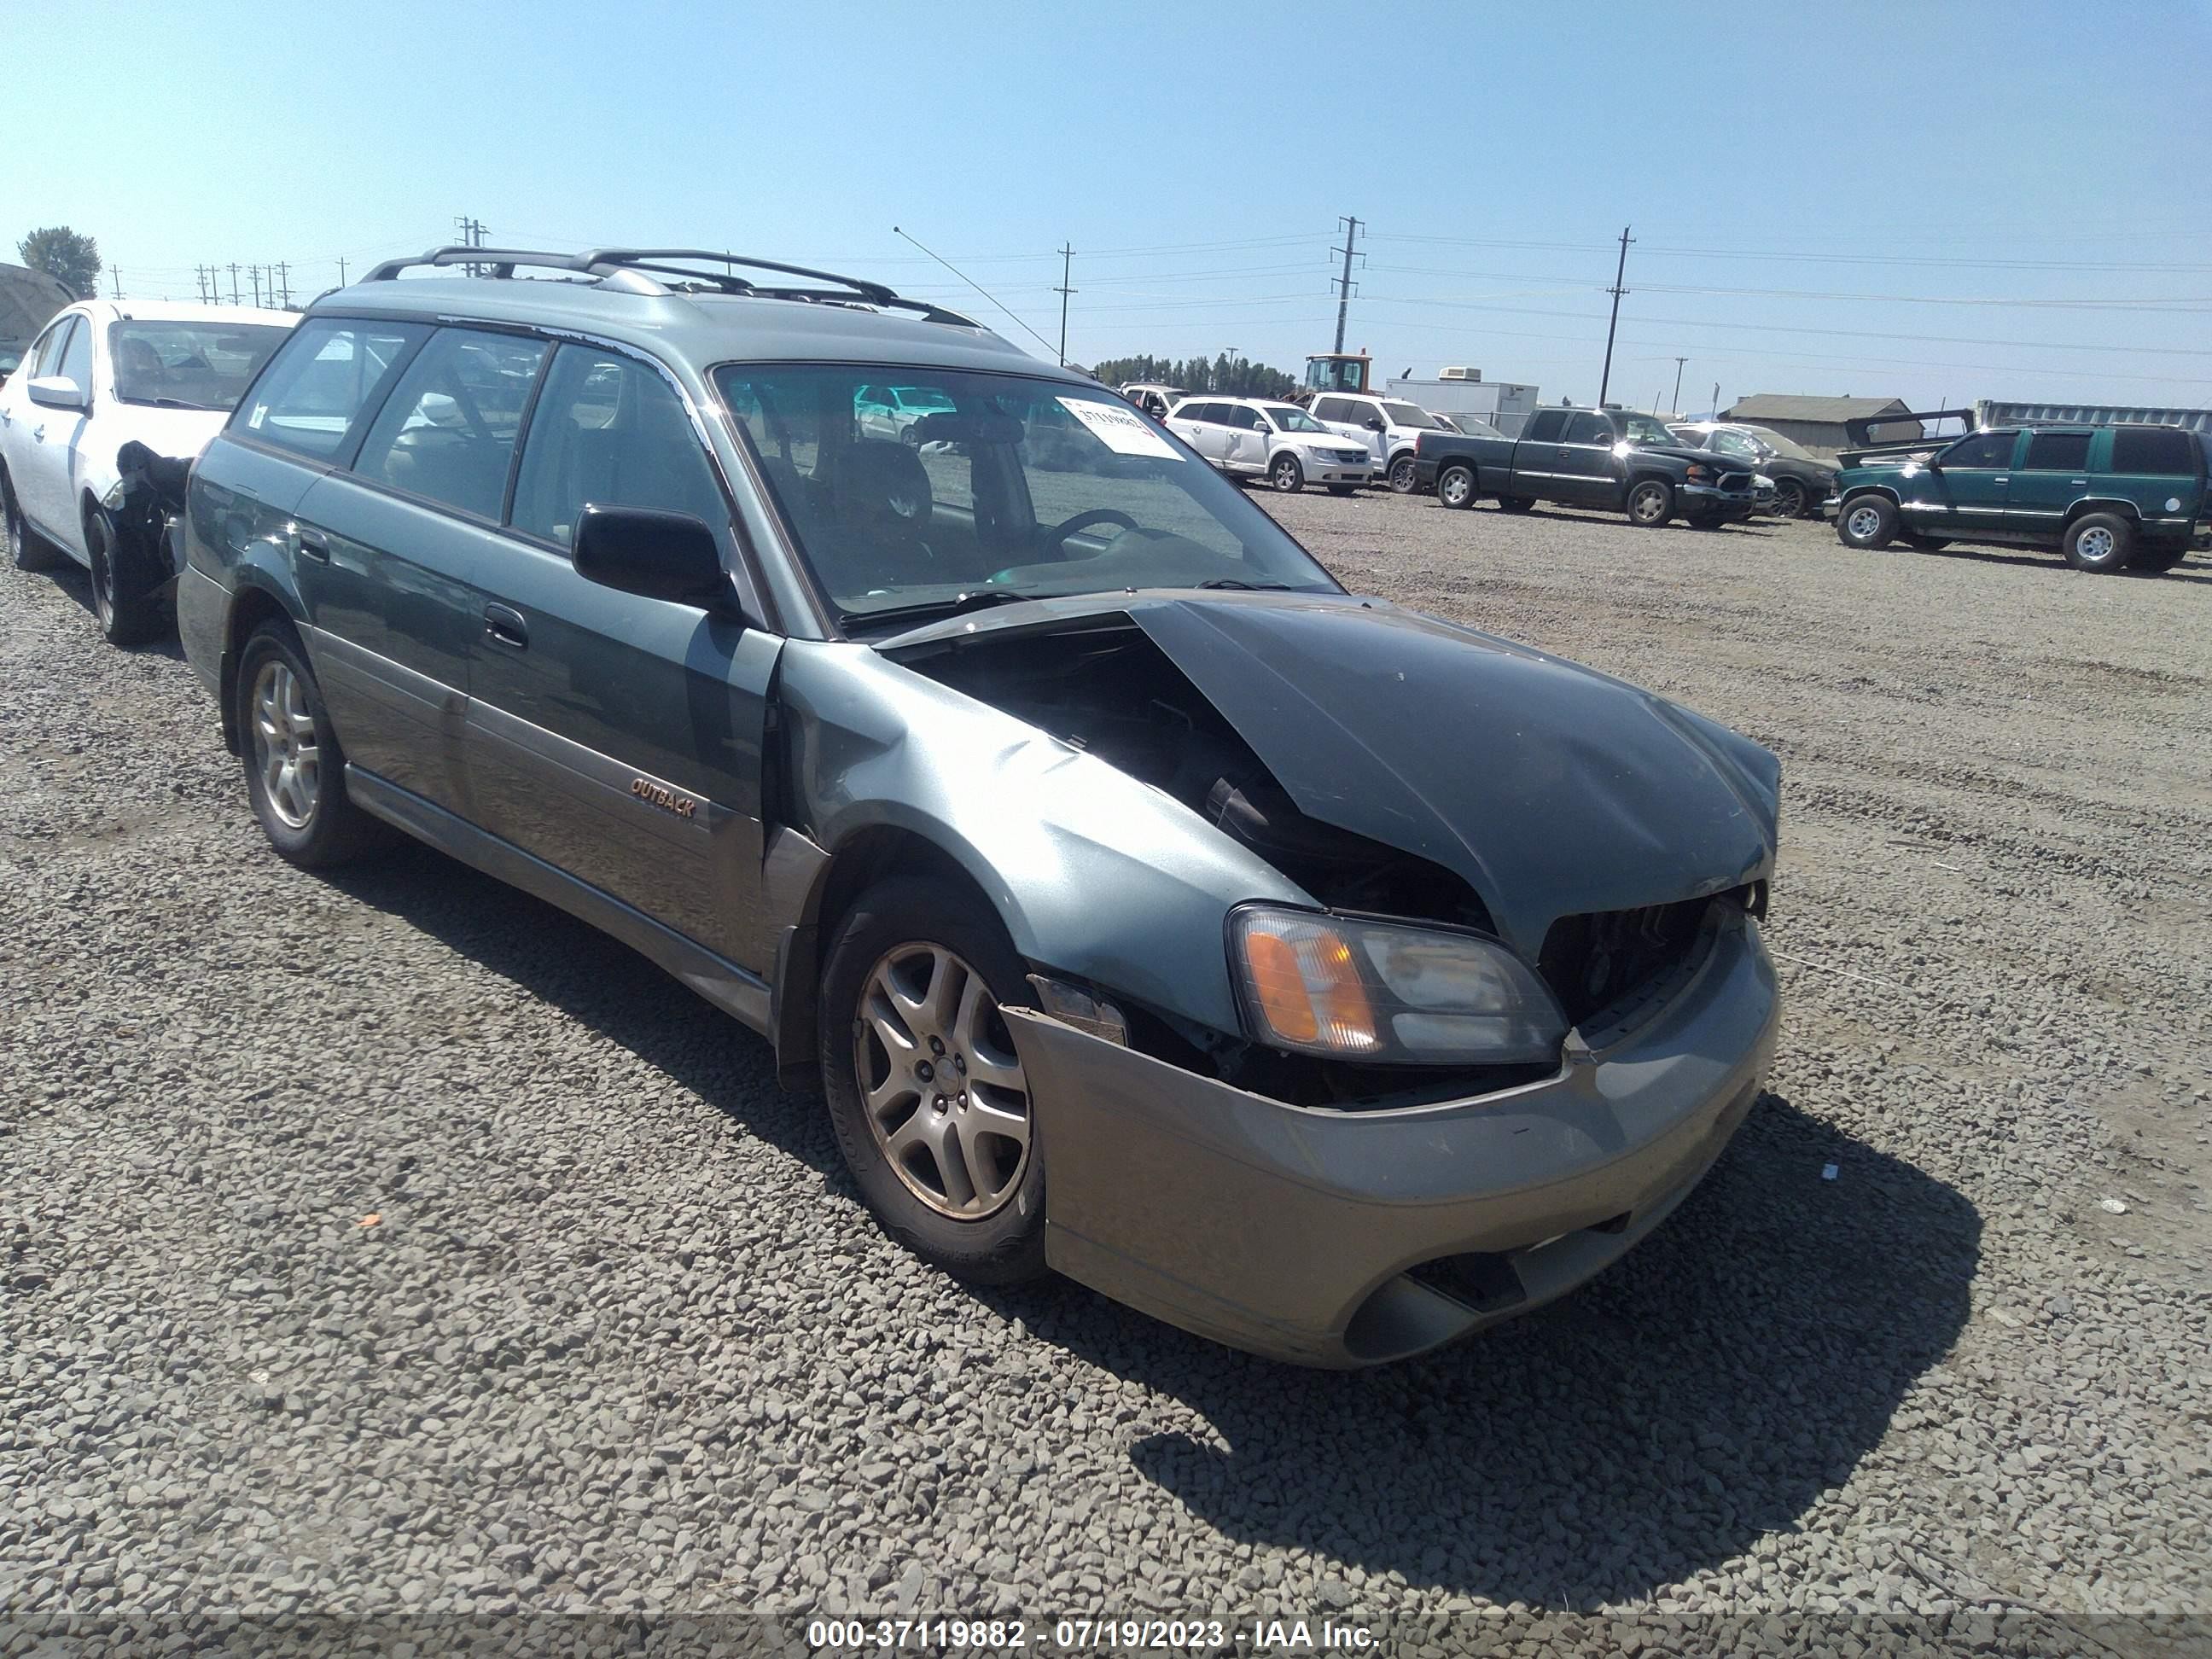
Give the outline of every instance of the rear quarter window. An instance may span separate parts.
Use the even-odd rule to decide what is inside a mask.
[[[341,455],[368,416],[373,414],[397,372],[431,331],[421,325],[317,318],[302,323],[280,349],[233,415],[228,430],[253,441],[318,459]]]
[[[2180,428],[2121,428],[2113,432],[2112,469],[2116,473],[2194,476],[2199,451],[2194,434]]]

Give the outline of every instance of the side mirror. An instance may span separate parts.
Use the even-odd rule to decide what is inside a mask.
[[[580,514],[573,537],[571,559],[574,569],[588,580],[616,590],[694,606],[708,611],[735,611],[735,594],[711,529],[691,514],[644,508],[586,505]]]
[[[89,399],[87,392],[73,379],[60,374],[36,378],[29,381],[27,388],[30,399],[36,404],[55,409],[82,410],[89,408]]]
[[[1386,429],[1386,422],[1379,416],[1370,416],[1364,423],[1367,429],[1379,432]]]

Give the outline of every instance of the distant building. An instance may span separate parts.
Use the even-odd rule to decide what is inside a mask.
[[[1850,442],[1844,423],[1892,413],[1908,414],[1908,405],[1898,399],[1866,397],[1826,397],[1762,393],[1741,398],[1718,418],[1765,426],[1810,449],[1833,451]],[[1875,426],[1871,434],[1874,441],[1911,441],[1925,435],[1918,421],[1903,420]]]

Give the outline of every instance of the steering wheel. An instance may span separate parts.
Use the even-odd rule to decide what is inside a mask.
[[[1096,523],[1113,523],[1126,530],[1137,530],[1138,525],[1129,515],[1117,509],[1100,508],[1082,512],[1040,533],[1040,547],[1045,550],[1062,548],[1066,539],[1079,530]]]

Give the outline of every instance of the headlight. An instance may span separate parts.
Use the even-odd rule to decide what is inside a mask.
[[[1548,989],[1528,968],[1501,946],[1476,935],[1253,905],[1231,914],[1231,963],[1254,1036],[1270,1046],[1371,1063],[1511,1063],[1556,1060],[1567,1024]]]
[[[1686,477],[1688,481],[1695,483],[1710,481],[1714,476],[1712,470],[1704,465],[1692,463],[1687,467]]]

